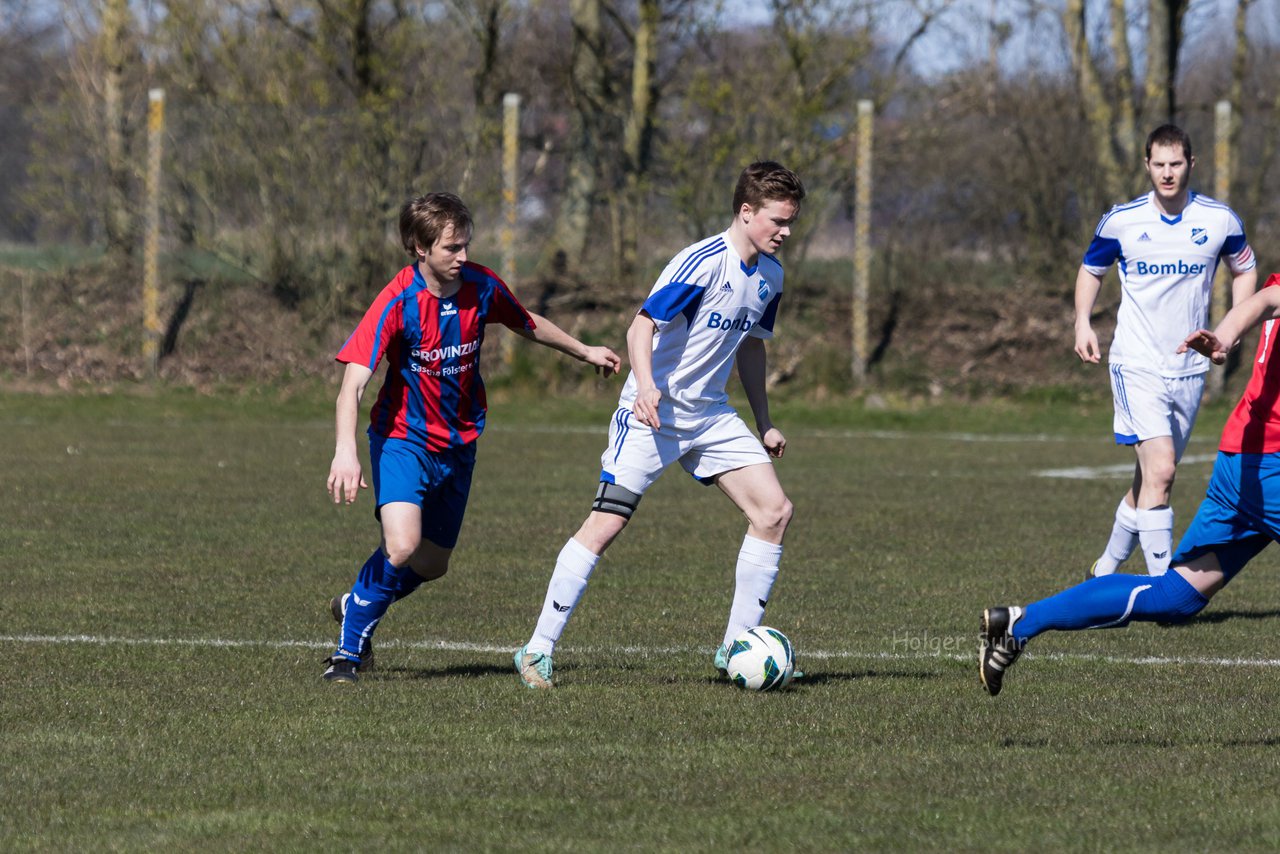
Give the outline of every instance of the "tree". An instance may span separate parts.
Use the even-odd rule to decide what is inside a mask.
[[[135,240],[131,202],[131,180],[133,171],[128,152],[130,125],[124,106],[124,82],[128,63],[135,57],[130,38],[131,17],[127,0],[103,0],[100,9],[101,20],[100,47],[102,62],[102,97],[104,142],[107,178],[106,205],[104,215],[108,258],[119,267],[127,266],[133,255]]]

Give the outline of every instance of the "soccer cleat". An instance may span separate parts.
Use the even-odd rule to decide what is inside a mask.
[[[723,674],[727,675],[728,665],[728,652],[730,647],[730,643],[726,643],[717,649],[714,655],[713,660],[714,667]]]
[[[1084,580],[1087,581],[1097,576],[1097,569],[1099,560],[1095,560],[1091,567],[1086,571]]]
[[[330,602],[331,613],[335,621],[341,626],[344,619],[347,602],[351,594],[347,593],[339,597],[333,597]],[[372,671],[374,664],[374,653],[371,639],[366,639],[364,645],[365,649],[357,666],[358,669],[366,673]]]
[[[554,687],[553,676],[552,656],[548,654],[526,652],[526,647],[522,647],[514,653],[514,662],[515,668],[525,686],[532,689],[550,689]]]
[[[353,660],[341,657],[331,657],[324,660],[329,665],[323,675],[324,680],[340,684],[346,684],[355,683],[358,679],[358,672],[359,664]]]
[[[1026,645],[1015,640],[1010,630],[1023,613],[1019,606],[989,608],[984,610],[981,623],[980,680],[989,694],[993,697],[1000,692],[1006,671],[1014,664]]]

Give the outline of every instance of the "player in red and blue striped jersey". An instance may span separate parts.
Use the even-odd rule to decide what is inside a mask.
[[[477,440],[485,426],[486,398],[479,365],[486,325],[499,322],[517,334],[591,364],[606,376],[619,371],[620,359],[610,348],[583,344],[545,318],[527,311],[494,272],[466,260],[472,233],[471,215],[461,200],[450,193],[433,193],[410,200],[400,212],[402,245],[416,262],[405,268],[382,290],[335,358],[346,366],[336,406],[336,449],[326,487],[335,503],[352,503],[366,483],[357,454],[356,430],[360,400],[380,361],[388,362],[386,378],[370,413],[369,441],[376,511],[382,527],[382,541],[362,567],[349,593],[331,602],[334,617],[342,622],[342,639],[323,676],[333,682],[352,682],[371,665],[371,636],[388,607],[424,583],[444,575],[458,537],[470,487]]]
[[[1096,576],[1052,596],[1024,606],[1001,606],[984,609],[981,620],[980,680],[990,695],[999,693],[1008,670],[1017,660],[1028,642],[1044,632],[1123,627],[1134,621],[1181,623],[1194,616],[1259,553],[1273,541],[1280,541],[1280,357],[1276,356],[1280,295],[1280,275],[1271,275],[1262,289],[1231,309],[1213,332],[1201,328],[1187,336],[1174,352],[1194,351],[1221,365],[1245,331],[1262,322],[1263,328],[1254,358],[1251,380],[1224,427],[1206,496],[1172,557],[1169,571],[1157,576],[1119,573]]]

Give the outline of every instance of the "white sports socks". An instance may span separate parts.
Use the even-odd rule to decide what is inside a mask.
[[[735,591],[725,635],[722,643],[728,643],[745,630],[761,624],[772,587],[779,571],[779,565],[783,547],[746,535],[739,554],[735,574]]]
[[[1114,523],[1110,538],[1102,555],[1097,561],[1094,571],[1094,575],[1105,575],[1114,573],[1127,560],[1139,543],[1138,511],[1131,507],[1123,497],[1116,510]]]
[[[576,606],[584,593],[589,579],[600,558],[571,537],[560,552],[548,588],[541,613],[533,635],[526,647],[528,653],[551,654]]]
[[[1173,510],[1167,506],[1153,509],[1137,511],[1138,533],[1149,575],[1156,576],[1165,574],[1169,566],[1172,548]]]

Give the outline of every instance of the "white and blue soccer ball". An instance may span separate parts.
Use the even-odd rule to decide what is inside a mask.
[[[791,642],[781,631],[765,626],[758,626],[746,630],[731,642],[727,658],[727,674],[735,685],[746,690],[767,691],[784,688],[790,683],[795,671],[794,651]]]

